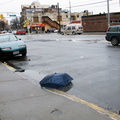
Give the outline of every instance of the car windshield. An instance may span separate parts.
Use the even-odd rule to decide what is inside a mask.
[[[13,41],[17,41],[19,39],[15,38],[17,37],[11,34],[11,35],[2,34],[4,35],[0,35],[0,43],[3,42]]]

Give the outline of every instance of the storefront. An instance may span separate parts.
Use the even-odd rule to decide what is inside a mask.
[[[31,25],[27,25],[28,34],[29,33],[37,33],[35,34],[39,33],[43,33],[45,30],[45,24],[33,24]]]

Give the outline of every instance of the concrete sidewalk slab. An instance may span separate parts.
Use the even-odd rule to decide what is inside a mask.
[[[18,74],[8,69],[1,64],[0,65],[0,76],[3,75],[0,78],[0,120],[110,120],[112,119],[108,116],[104,114],[102,114],[97,111],[96,111],[89,107],[78,102],[73,101],[67,98],[53,93],[41,88],[39,85],[38,81],[37,82],[36,84],[33,84],[34,82],[33,81],[35,80],[27,79],[30,77],[25,77],[23,73]],[[8,73],[9,77],[7,77],[6,73]],[[35,85],[37,84],[38,82],[38,85]]]
[[[9,71],[11,70],[5,70],[8,68],[4,67],[6,66],[0,65],[0,82],[4,81],[2,82],[14,80],[18,80],[22,79],[22,78],[13,72]]]

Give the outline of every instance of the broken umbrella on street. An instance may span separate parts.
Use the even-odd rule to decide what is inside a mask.
[[[46,76],[39,82],[42,87],[55,88],[59,88],[67,86],[69,84],[69,82],[70,84],[73,79],[71,76],[66,73],[53,73],[55,74],[51,74]]]

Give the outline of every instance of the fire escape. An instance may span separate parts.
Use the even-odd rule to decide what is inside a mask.
[[[59,25],[56,21],[52,21],[48,16],[42,16],[42,22],[43,24],[47,24],[51,26],[51,28],[54,28],[59,29]]]

